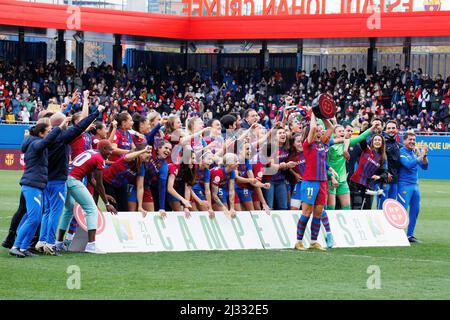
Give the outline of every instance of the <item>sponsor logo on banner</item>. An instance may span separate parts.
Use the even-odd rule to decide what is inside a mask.
[[[408,214],[405,208],[397,201],[393,199],[386,199],[383,204],[383,212],[386,218],[391,225],[399,229],[406,229],[409,223],[409,219]]]
[[[427,11],[439,11],[441,8],[441,0],[424,0],[424,10]]]
[[[115,230],[120,242],[122,243],[135,240],[134,239],[130,222],[128,219],[113,219],[113,222]]]
[[[12,166],[14,163],[14,154],[6,154],[5,159],[5,164],[8,166]]]
[[[83,230],[87,231],[86,214],[82,207],[78,204],[77,203],[74,207],[74,216],[79,225]],[[98,221],[97,226],[96,235],[100,235],[105,229],[105,218],[103,213],[97,208],[98,214]]]
[[[19,170],[23,169],[24,164],[20,161],[19,160],[22,155],[22,154],[21,150],[13,149],[0,149],[0,170]]]

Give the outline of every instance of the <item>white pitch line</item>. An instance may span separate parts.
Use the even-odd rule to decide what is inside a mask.
[[[381,259],[394,260],[398,261],[399,260],[411,262],[426,262],[450,264],[450,261],[434,260],[417,259],[405,258],[384,257],[374,256],[358,255],[344,254],[341,256],[355,257],[359,257],[375,259]]]
[[[450,266],[450,261],[434,260],[415,259],[407,258],[396,258],[392,257],[374,256],[360,255],[347,254],[343,254],[338,256],[351,257],[361,258],[380,259],[393,260],[398,261],[419,262],[425,262],[440,263],[449,264]],[[277,251],[293,252],[297,253],[297,251],[285,249],[282,249]],[[331,253],[320,253],[326,255],[331,255]]]

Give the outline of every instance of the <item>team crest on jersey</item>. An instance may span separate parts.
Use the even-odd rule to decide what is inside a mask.
[[[220,181],[220,177],[218,176],[217,176],[214,178],[214,182],[217,183],[221,182]]]
[[[407,193],[407,191],[403,191],[403,194],[406,195]]]
[[[311,200],[312,198],[312,196],[308,196],[308,200]]]
[[[5,164],[8,166],[12,166],[14,163],[14,154],[6,154],[5,159]]]
[[[263,176],[263,172],[261,171],[259,172],[258,172],[257,176],[260,178],[264,177]]]

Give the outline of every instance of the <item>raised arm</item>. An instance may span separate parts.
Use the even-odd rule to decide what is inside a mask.
[[[115,134],[117,130],[117,122],[115,119],[113,122],[112,120],[111,126],[112,124],[113,128],[108,139],[111,143],[114,143],[115,138]]]
[[[88,116],[89,112],[89,90],[85,90],[83,93],[83,102],[82,113],[81,118],[86,118]]]
[[[80,121],[78,124],[66,130],[61,134],[63,139],[64,143],[68,144],[84,132],[95,120],[99,114],[99,113],[103,111],[105,107],[103,106],[99,106],[96,112],[93,113],[88,116]]]
[[[330,139],[333,134],[334,130],[334,126],[330,120],[328,119],[324,119],[322,120],[325,126],[326,130],[325,136],[326,135]]]
[[[209,127],[207,127],[193,134],[190,134],[185,136],[180,139],[179,144],[181,145],[185,145],[190,144],[191,140],[196,138],[200,136],[206,131],[210,130],[211,128]]]
[[[145,135],[145,137],[147,141],[148,144],[152,146],[154,145],[154,139],[156,134],[158,133],[162,126],[161,123],[158,123],[149,133]]]
[[[310,129],[307,138],[308,144],[312,144],[314,142],[314,138],[317,132],[318,128],[316,118],[314,114],[315,113],[311,113]]]
[[[428,168],[428,159],[427,155],[428,147],[426,146],[425,145],[423,149],[422,149],[420,157],[418,158],[418,163],[420,167],[424,170],[427,170]],[[420,161],[419,159],[420,158]]]
[[[130,162],[134,160],[140,156],[140,155],[145,153],[149,153],[151,152],[151,148],[152,147],[148,146],[147,147],[139,151],[132,152],[125,155],[124,159],[126,162]]]
[[[349,147],[351,147],[359,143],[364,140],[365,141],[372,133],[374,126],[372,126],[372,127],[365,131],[361,134],[356,137],[352,138],[349,139]]]
[[[256,184],[257,183],[257,179],[253,177],[253,174],[251,173],[252,175],[251,177],[250,174],[251,170],[247,171],[248,178],[246,178],[239,176],[237,170],[235,170],[235,178],[237,182],[242,183],[248,183],[252,185]]]
[[[66,128],[70,120],[68,117],[60,126],[53,129],[50,133],[46,135],[46,137],[36,142],[35,143],[34,147],[36,151],[40,151],[46,148],[52,143],[53,143],[62,131],[62,129]]]

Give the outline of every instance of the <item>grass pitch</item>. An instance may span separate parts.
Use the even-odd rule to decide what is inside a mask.
[[[19,259],[9,256],[6,249],[0,249],[0,299],[221,299],[380,299],[450,299],[450,181],[422,180],[421,185],[422,205],[415,236],[425,243],[407,248],[379,248],[333,249],[326,252],[299,252],[292,250],[263,250],[215,252],[183,252],[93,255],[77,253],[68,253],[58,257],[45,257]],[[4,239],[12,216],[18,205],[20,172],[0,171],[0,239]],[[67,267],[77,265],[81,272],[81,290],[69,290],[67,286]],[[381,273],[381,289],[368,289],[366,284],[370,275],[366,272],[370,265],[379,266]]]

